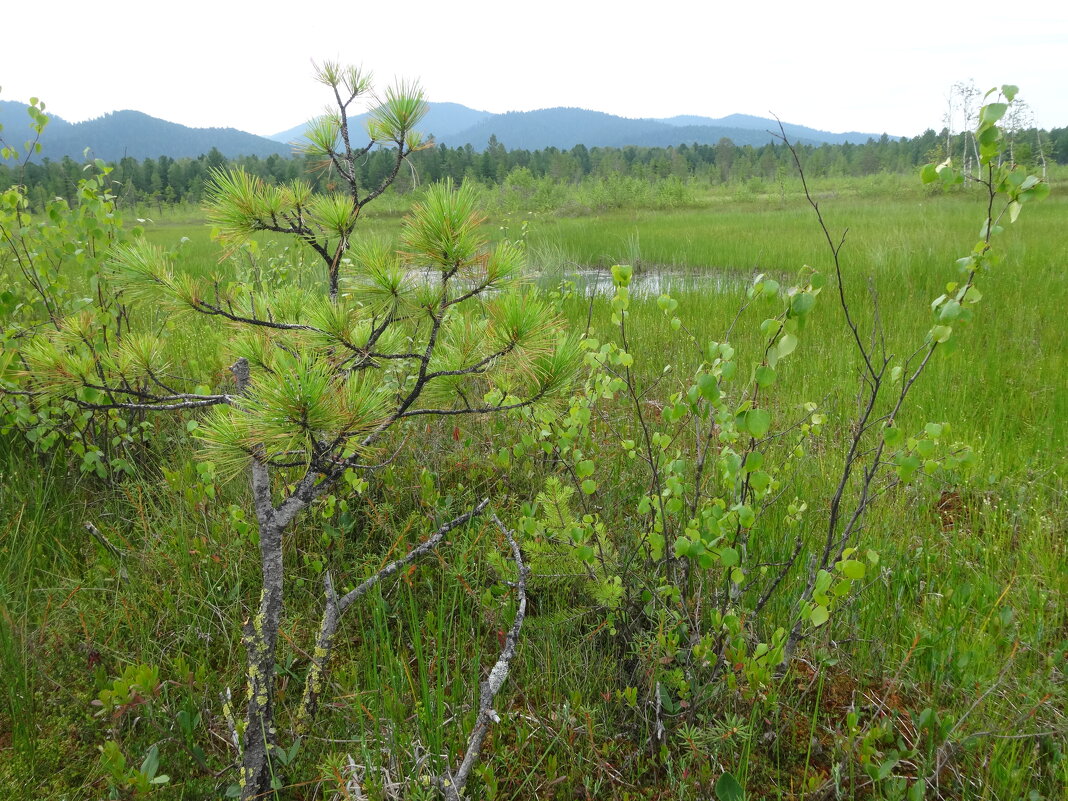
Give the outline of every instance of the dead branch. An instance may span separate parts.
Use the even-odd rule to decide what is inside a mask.
[[[515,619],[506,639],[498,659],[480,688],[479,708],[463,759],[455,773],[438,777],[433,781],[449,801],[460,801],[471,772],[480,756],[483,743],[492,723],[499,722],[499,716],[493,707],[496,696],[507,679],[511,662],[514,657],[526,610],[526,581],[528,570],[524,565],[520,548],[512,533],[494,513],[493,520],[508,539],[518,571],[518,578],[516,584],[518,607]]]

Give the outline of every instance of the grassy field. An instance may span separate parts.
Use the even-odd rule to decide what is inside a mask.
[[[723,687],[689,723],[674,725],[665,749],[653,748],[649,717],[625,697],[646,678],[566,580],[537,585],[532,614],[471,794],[484,799],[705,799],[725,769],[737,776],[751,799],[826,799],[828,785],[850,798],[904,798],[908,780],[932,766],[907,750],[934,760],[939,795],[949,798],[1058,800],[1068,785],[1064,671],[1068,643],[1065,455],[1068,445],[1067,201],[1059,186],[1052,197],[1026,212],[998,243],[1006,259],[978,281],[984,298],[953,353],[939,353],[915,393],[902,429],[945,420],[977,452],[975,466],[942,482],[922,481],[887,496],[869,517],[860,542],[882,558],[858,597],[811,641],[771,694]],[[135,769],[155,745],[167,783],[151,788],[160,798],[217,798],[234,779],[223,695],[231,687],[239,710],[244,658],[238,626],[257,591],[257,562],[247,531],[248,492],[241,481],[222,483],[202,467],[180,421],[159,420],[155,448],[134,479],[108,483],[72,475],[65,463],[34,457],[14,435],[0,440],[0,798],[107,798],[111,765],[99,749],[112,742]],[[432,798],[420,781],[463,746],[465,716],[512,612],[487,594],[495,581],[491,527],[477,524],[455,535],[453,544],[351,610],[319,729],[304,738],[284,798]],[[525,240],[533,279],[549,287],[582,271],[627,262],[646,275],[667,276],[684,329],[699,342],[722,339],[758,272],[787,281],[804,264],[827,270],[828,252],[810,209],[793,193],[698,198],[696,207],[580,215],[494,214],[487,223],[498,236]],[[283,628],[280,707],[295,706],[320,604],[322,563],[332,562],[354,581],[425,535],[443,504],[489,494],[504,515],[533,499],[551,466],[526,458],[504,469],[492,456],[515,439],[514,421],[420,428],[410,451],[344,513],[323,509],[296,525],[285,548],[295,578]],[[833,231],[848,230],[843,256],[848,297],[866,331],[875,297],[890,353],[909,354],[932,324],[928,305],[956,275],[952,264],[974,244],[983,213],[977,196],[924,194],[895,184],[837,193],[819,186],[821,206]],[[798,358],[783,362],[776,402],[783,411],[814,400],[830,418],[791,488],[822,519],[856,404],[859,364],[828,288],[820,298]],[[647,297],[633,304],[631,354],[650,401],[665,398],[701,361],[697,350]],[[202,274],[230,272],[201,221],[191,214],[146,223],[148,238],[169,247],[185,236],[179,267]],[[632,523],[634,478],[623,463],[590,499],[595,509],[621,531]],[[567,325],[606,340],[613,331],[608,296],[577,294],[566,302]],[[170,325],[170,348],[190,373],[221,367],[206,360],[209,327]],[[150,689],[119,709],[93,704],[126,673]],[[756,347],[761,314],[743,315],[731,338],[739,351]],[[399,229],[398,209],[365,220],[367,233],[389,237]],[[306,284],[323,281],[319,273],[289,266],[269,279]],[[772,563],[791,547],[786,532],[755,546]],[[871,781],[864,763],[889,764],[890,779]],[[345,789],[350,761],[363,778],[364,790]],[[85,533],[85,522],[97,525],[111,547]],[[781,599],[771,616],[785,619],[790,605]]]

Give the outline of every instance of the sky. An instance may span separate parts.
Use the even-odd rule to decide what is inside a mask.
[[[266,136],[288,129],[321,112],[330,98],[312,78],[312,60],[332,59],[370,69],[382,88],[399,79],[418,80],[430,101],[450,101],[493,113],[572,105],[629,117],[710,116],[746,113],[827,130],[912,135],[941,126],[953,83],[972,80],[983,90],[1005,83],[1016,84],[1040,127],[1068,126],[1068,3],[1043,0],[1009,5],[982,0],[899,0],[877,3],[692,0],[631,3],[582,0],[408,2],[188,0],[182,3],[56,0],[16,17],[8,13],[0,56],[0,99],[26,101],[33,95],[45,101],[49,110],[73,122],[128,108],[193,127],[233,127]]]

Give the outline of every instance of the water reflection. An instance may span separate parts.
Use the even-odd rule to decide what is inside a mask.
[[[752,283],[752,278],[733,271],[720,271],[710,267],[702,270],[678,268],[663,267],[644,269],[631,275],[630,296],[635,299],[654,298],[663,294],[678,295],[690,293],[735,293],[743,291]],[[610,297],[615,293],[611,270],[588,267],[577,267],[566,270],[548,270],[528,276],[527,280],[544,291],[555,290],[563,282],[570,282],[576,294],[587,297]],[[408,271],[407,280],[415,284],[432,285],[440,283],[440,273],[432,268]],[[477,287],[479,279],[454,277],[450,283],[454,292],[462,294]]]
[[[661,268],[636,271],[632,277],[630,285],[630,295],[637,298],[656,297],[665,293],[673,295],[700,292],[736,292],[747,286],[748,282],[736,273],[727,273],[708,269],[699,271],[695,270],[667,269]],[[589,297],[601,295],[610,296],[614,294],[614,286],[611,271],[592,268],[581,268],[563,272],[543,273],[534,277],[534,283],[542,289],[553,289],[563,281],[573,282],[576,293]]]

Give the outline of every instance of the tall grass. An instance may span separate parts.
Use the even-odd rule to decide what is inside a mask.
[[[619,692],[642,681],[633,656],[618,647],[565,581],[537,589],[501,716],[472,789],[476,797],[703,798],[693,777],[740,765],[753,797],[798,798],[827,775],[847,711],[885,697],[893,715],[908,717],[928,707],[968,718],[967,731],[1003,735],[1043,725],[1053,732],[1046,740],[976,737],[961,762],[977,798],[1013,799],[1063,786],[1068,766],[1050,755],[1064,746],[1063,665],[1068,555],[1065,550],[1068,363],[1065,200],[1056,195],[1026,213],[1004,237],[1005,261],[978,282],[984,298],[954,353],[938,353],[902,427],[943,419],[977,449],[977,467],[946,485],[923,483],[890,496],[870,517],[861,541],[881,554],[882,569],[807,653],[822,668],[786,676],[777,703],[749,702],[726,692],[718,702],[746,725],[747,736],[723,732],[713,745],[678,745],[666,762],[651,750],[647,718],[629,707]],[[178,420],[159,424],[156,450],[137,479],[112,486],[70,474],[62,462],[42,462],[7,435],[0,443],[0,643],[0,797],[97,798],[106,793],[96,746],[115,738],[135,764],[157,743],[170,797],[218,797],[233,758],[218,692],[241,686],[243,665],[238,626],[257,591],[254,547],[239,517],[248,500],[241,482],[218,486],[195,469],[196,453]],[[421,777],[439,773],[461,746],[480,679],[515,608],[493,557],[503,546],[490,526],[474,525],[452,536],[452,545],[365,598],[346,619],[320,728],[302,744],[301,767],[290,774],[294,797],[334,797],[354,760],[370,797],[387,797],[392,782],[410,781],[405,798],[420,798]],[[788,277],[804,264],[827,268],[827,247],[795,192],[770,192],[736,202],[723,193],[698,196],[702,209],[622,210],[588,216],[529,215],[525,235],[504,212],[490,221],[499,236],[526,239],[530,264],[552,285],[582,269],[638,260],[648,271],[667,269],[730,280],[678,280],[671,285],[685,331],[701,342],[723,339],[754,273]],[[292,707],[322,601],[321,566],[333,564],[340,583],[353,583],[421,537],[469,495],[492,494],[502,509],[513,511],[537,492],[545,466],[534,460],[506,473],[489,460],[515,434],[506,420],[419,429],[416,459],[397,463],[353,501],[359,514],[308,517],[287,536],[285,557],[293,572],[282,643],[280,705]],[[866,331],[874,292],[890,352],[909,354],[932,323],[926,306],[954,276],[952,263],[975,242],[980,212],[970,196],[930,196],[895,185],[872,197],[861,184],[820,200],[833,229],[848,229],[844,258],[849,299]],[[855,400],[858,369],[829,289],[825,289],[796,358],[782,362],[775,398],[784,413],[807,399],[821,403],[831,419],[792,491],[804,497],[826,497]],[[695,368],[701,357],[685,335],[676,334],[650,298],[633,305],[631,350],[654,398]],[[92,701],[126,665],[158,665],[167,684],[149,704],[116,718],[95,716]],[[178,253],[179,266],[206,275],[234,271],[192,217],[149,223],[147,235],[164,245],[189,237]],[[176,363],[190,374],[221,374],[224,365],[205,362],[205,338],[224,335],[142,308],[138,323],[165,331]],[[607,519],[626,527],[634,478],[622,459],[593,501]],[[612,328],[607,297],[577,295],[566,306],[568,325],[607,338]],[[210,768],[198,764],[174,723],[177,708],[199,715],[194,737]],[[759,313],[742,318],[731,337],[740,351],[754,345]],[[771,528],[768,541],[754,544],[772,562],[790,549],[787,533]],[[385,214],[363,229],[390,236],[400,223]],[[120,556],[84,532],[93,521]],[[431,499],[422,491],[425,467],[438,490]],[[285,280],[326,282],[314,264],[312,276]]]

